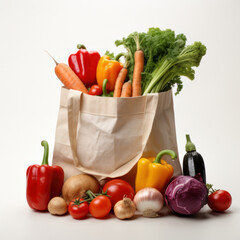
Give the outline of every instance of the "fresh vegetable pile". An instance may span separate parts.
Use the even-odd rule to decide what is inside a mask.
[[[209,207],[216,212],[222,212],[228,209],[231,205],[232,199],[230,194],[224,190],[214,190],[210,184],[205,184],[202,177],[205,176],[205,168],[202,158],[198,159],[192,157],[188,152],[184,157],[185,170],[183,175],[172,178],[173,172],[173,167],[161,158],[168,153],[173,159],[177,157],[174,151],[168,149],[160,151],[156,158],[141,158],[138,162],[135,184],[135,189],[127,182],[119,178],[108,180],[102,187],[96,177],[85,174],[81,174],[70,177],[63,183],[64,173],[60,166],[48,166],[48,145],[46,141],[42,141],[45,150],[42,165],[32,165],[27,170],[27,200],[30,207],[35,210],[40,211],[44,211],[48,210],[52,215],[64,215],[68,213],[75,219],[82,219],[91,216],[95,218],[105,218],[112,212],[119,220],[128,219],[134,216],[136,211],[144,217],[159,217],[164,204],[174,213],[180,215],[192,215],[198,213],[204,205],[208,203]],[[190,138],[187,134],[187,140],[186,149],[188,149]],[[195,148],[190,153],[200,155]],[[202,167],[199,167],[199,162]]]
[[[175,214],[182,215],[193,215],[198,213],[204,205],[208,204],[213,211],[222,212],[228,209],[231,205],[232,199],[230,194],[224,190],[214,190],[210,184],[206,184],[206,174],[204,161],[201,155],[196,151],[196,146],[190,141],[190,136],[186,134],[186,153],[183,159],[183,175],[174,177],[174,169],[172,165],[163,160],[163,156],[168,155],[174,160],[177,156],[172,149],[163,149],[155,156],[139,159],[135,179],[135,187],[120,178],[108,179],[102,186],[96,177],[84,173],[69,177],[64,182],[64,170],[59,166],[48,166],[48,144],[45,140],[41,143],[44,148],[44,153],[42,165],[30,165],[26,172],[27,182],[26,194],[28,205],[36,211],[48,211],[53,215],[64,215],[68,213],[75,219],[83,219],[88,217],[101,218],[107,218],[109,214],[113,214],[120,220],[133,218],[137,211],[144,217],[159,217],[164,204]],[[151,28],[145,33],[134,32],[127,37],[115,42],[116,46],[124,45],[126,51],[115,55],[108,51],[102,56],[96,51],[87,51],[84,45],[78,45],[78,51],[68,57],[68,65],[64,63],[59,63],[53,58],[56,64],[55,73],[66,88],[81,91],[86,94],[105,97],[136,97],[147,94],[167,91],[176,86],[176,95],[182,90],[183,84],[181,79],[182,75],[193,81],[195,73],[193,67],[198,67],[206,51],[206,47],[200,42],[196,42],[191,45],[186,46],[186,37],[182,34],[177,35],[171,30],[161,30],[157,28]],[[119,59],[125,59],[121,63]]]
[[[136,32],[132,33],[126,38],[115,41],[116,46],[123,45],[127,51],[117,54],[116,56],[108,51],[102,56],[96,51],[87,51],[85,46],[81,44],[77,44],[78,50],[75,54],[71,54],[68,59],[68,65],[61,63],[57,63],[54,58],[56,65],[55,72],[58,77],[67,88],[81,91],[86,94],[109,97],[135,97],[152,93],[157,93],[167,91],[176,85],[176,95],[182,90],[183,86],[181,78],[183,76],[193,80],[195,75],[194,67],[198,67],[202,58],[206,52],[206,47],[200,42],[195,42],[191,45],[186,45],[186,36],[182,34],[175,35],[175,32],[169,29],[165,30],[161,30],[158,28],[151,28],[145,33],[140,33]],[[123,58],[123,64],[119,61]]]

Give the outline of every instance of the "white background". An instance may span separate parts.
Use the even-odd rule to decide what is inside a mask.
[[[239,239],[240,235],[238,226],[239,216],[239,171],[240,167],[239,150],[240,122],[239,99],[240,79],[239,75],[240,65],[240,0],[194,0],[144,1],[140,0],[102,1],[61,0],[49,1],[23,0],[25,1],[0,0],[0,77],[1,81],[0,96],[0,143],[1,155],[0,178],[1,183],[0,212],[0,239],[52,239],[56,237],[60,239],[86,238],[91,239],[216,239]],[[50,163],[52,158],[61,84],[54,74],[54,63],[44,51],[48,50],[58,61],[67,63],[68,55],[77,51],[76,43],[84,43],[90,50],[98,50],[102,55],[107,49],[116,53],[122,50],[115,47],[114,41],[128,35],[134,31],[146,31],[150,27],[170,28],[176,32],[186,34],[189,44],[199,40],[207,46],[207,53],[196,72],[196,79],[192,82],[184,78],[184,87],[180,95],[174,97],[176,126],[180,160],[185,152],[185,134],[189,133],[197,148],[205,160],[208,182],[214,184],[216,188],[226,189],[232,194],[233,200],[232,207],[224,214],[213,214],[207,206],[195,217],[184,218],[171,215],[156,219],[137,218],[131,221],[120,221],[112,217],[104,221],[91,218],[81,221],[73,220],[70,216],[54,217],[47,213],[36,213],[29,208],[25,199],[25,172],[28,166],[37,163],[41,163],[43,151],[40,141],[44,139],[48,141],[50,146]]]

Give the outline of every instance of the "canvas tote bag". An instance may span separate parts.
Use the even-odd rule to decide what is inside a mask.
[[[120,98],[91,96],[75,90],[69,90],[63,87],[61,90],[60,106],[57,123],[52,165],[59,165],[64,169],[65,179],[76,174],[83,173],[93,175],[98,179],[115,178],[120,177],[128,181],[133,185],[136,172],[136,164],[142,156],[148,157],[155,156],[160,151],[164,149],[173,149],[178,155],[175,126],[172,92],[171,90],[166,92],[131,98]],[[178,158],[173,162],[168,155],[163,158],[174,166],[174,175],[181,175],[181,169]]]

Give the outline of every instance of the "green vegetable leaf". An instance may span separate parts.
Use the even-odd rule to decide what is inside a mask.
[[[122,45],[126,48],[127,52],[125,59],[128,63],[128,78],[132,79],[134,67],[134,54],[138,47],[144,52],[144,70],[142,74],[142,91],[143,95],[150,93],[166,91],[176,85],[177,88],[176,95],[183,89],[183,84],[181,80],[181,76],[184,76],[192,80],[194,79],[195,72],[192,67],[198,67],[202,58],[206,53],[206,47],[200,42],[196,42],[192,45],[186,46],[186,36],[182,34],[175,35],[175,32],[169,29],[161,30],[158,28],[149,28],[147,33],[132,32],[127,38],[115,41],[116,46]]]
[[[104,55],[108,56],[112,59],[116,57],[115,56],[114,53],[111,52],[107,50]]]

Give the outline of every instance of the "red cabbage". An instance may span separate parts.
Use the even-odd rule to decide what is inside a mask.
[[[197,213],[207,202],[208,195],[208,191],[205,184],[200,180],[197,180],[196,178],[188,176],[178,176],[177,178],[176,176],[168,186],[165,192],[165,202],[169,209],[176,213],[184,215],[191,215]]]

